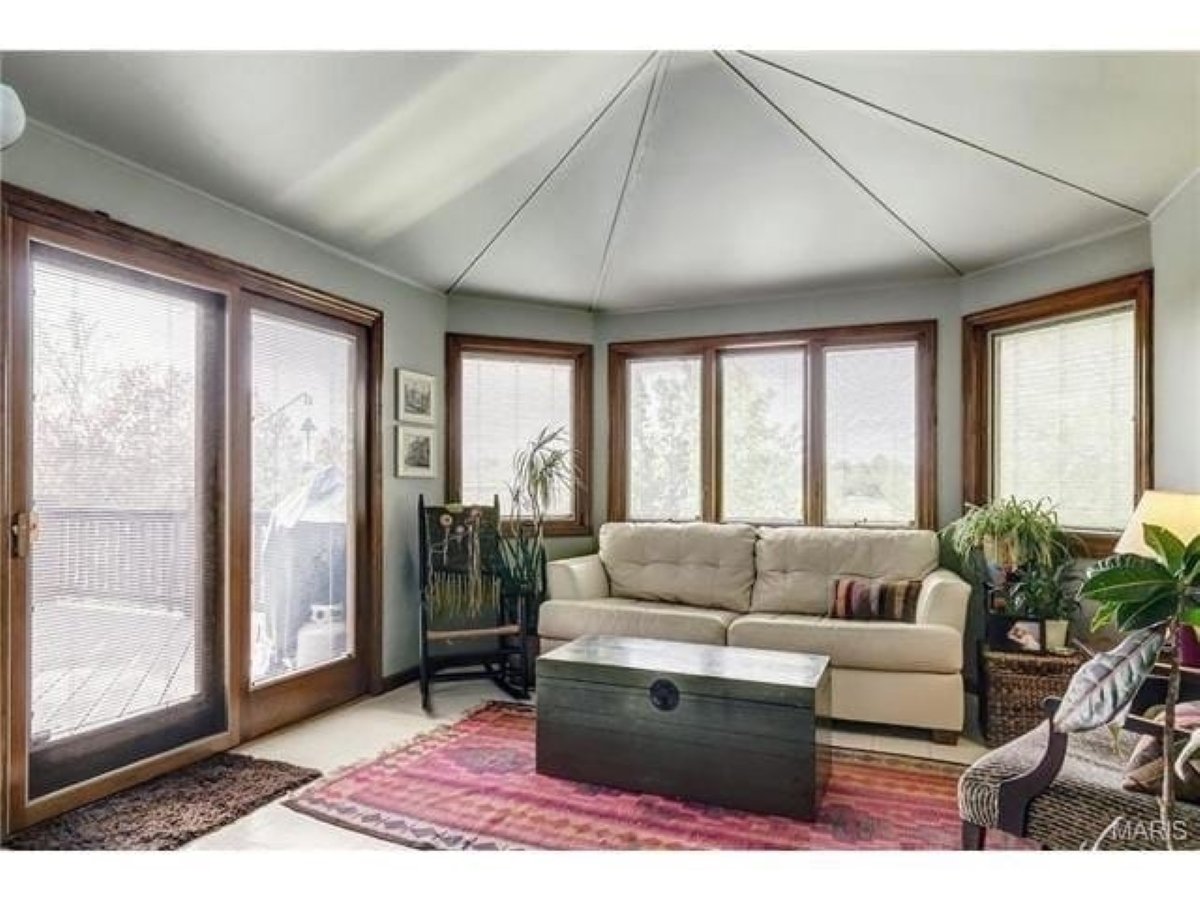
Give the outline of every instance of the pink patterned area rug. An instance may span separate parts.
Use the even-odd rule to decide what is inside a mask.
[[[956,849],[959,845],[960,827],[955,800],[959,766],[893,756],[835,749],[831,776],[817,822],[808,823],[563,780],[535,774],[535,709],[520,704],[491,702],[456,723],[439,728],[369,762],[357,764],[310,785],[285,803],[290,808],[338,826],[420,849],[633,849],[650,850],[673,849]]]

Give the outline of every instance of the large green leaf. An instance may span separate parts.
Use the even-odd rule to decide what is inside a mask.
[[[1129,704],[1153,666],[1164,641],[1162,630],[1147,628],[1130,635],[1113,650],[1091,657],[1073,676],[1054,717],[1054,726],[1059,732],[1070,733],[1091,730],[1109,723]]]
[[[1193,626],[1200,626],[1200,606],[1192,605],[1184,605],[1179,612],[1179,622]]]
[[[1157,561],[1132,554],[1122,554],[1110,557],[1097,563],[1090,568],[1081,589],[1083,595],[1095,601],[1116,603],[1143,602],[1153,593],[1167,587],[1176,588],[1177,582],[1173,574]]]
[[[1117,604],[1116,615],[1116,622],[1120,631],[1129,632],[1157,625],[1174,616],[1178,610],[1178,598],[1174,588],[1165,588],[1161,591],[1151,593],[1144,602]]]
[[[1196,536],[1185,548],[1179,572],[1179,578],[1185,584],[1193,586],[1200,586],[1200,535]]]
[[[1120,604],[1109,604],[1101,604],[1096,610],[1091,623],[1091,631],[1098,631],[1116,621],[1117,613],[1121,608]]]
[[[1143,529],[1144,541],[1159,557],[1169,571],[1177,574],[1183,561],[1185,546],[1179,538],[1167,529],[1153,524],[1144,524]]]

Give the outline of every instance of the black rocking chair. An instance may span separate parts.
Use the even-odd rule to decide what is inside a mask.
[[[490,506],[468,505],[425,506],[423,494],[418,501],[420,549],[420,683],[422,707],[427,713],[431,708],[430,687],[435,682],[487,678],[516,700],[530,698],[530,667],[526,636],[526,597],[505,592],[500,559],[500,513],[498,496]],[[468,643],[470,649],[430,653],[430,645],[450,645]]]

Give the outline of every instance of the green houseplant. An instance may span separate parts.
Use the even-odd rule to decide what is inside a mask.
[[[1200,625],[1200,535],[1186,545],[1169,530],[1147,523],[1143,529],[1145,545],[1154,553],[1153,558],[1127,553],[1115,554],[1089,568],[1080,593],[1099,603],[1093,622],[1094,629],[1111,623],[1128,635],[1114,650],[1093,657],[1076,672],[1054,717],[1055,729],[1067,733],[1090,730],[1118,721],[1165,650],[1169,666],[1163,717],[1164,773],[1160,806],[1166,844],[1171,849],[1175,797],[1174,780],[1191,756],[1200,751],[1200,729],[1182,747],[1174,731],[1175,707],[1179,696],[1180,674],[1178,633],[1182,627]]]
[[[1071,554],[1066,536],[1060,527],[1053,505],[1046,499],[1034,501],[1009,497],[994,500],[982,505],[969,505],[966,513],[948,528],[948,537],[955,552],[965,558],[977,551],[982,553],[989,567],[1010,573],[1032,564],[1054,569]]]
[[[1078,608],[1078,580],[1075,576],[1071,538],[1060,527],[1055,509],[1048,499],[1033,501],[1010,497],[997,499],[983,505],[969,505],[966,514],[943,530],[941,537],[946,564],[960,573],[963,577],[988,591],[988,607],[994,611],[1022,615],[1045,621],[1045,649],[1058,650],[1066,646],[1070,620]]]
[[[1034,563],[1021,570],[1011,587],[1010,598],[1013,612],[1018,615],[1045,621],[1045,649],[1053,651],[1066,647],[1070,621],[1080,608],[1079,596],[1080,582],[1073,559],[1067,558],[1052,567]]]
[[[545,522],[554,501],[563,492],[573,490],[578,481],[576,459],[567,439],[565,427],[551,428],[545,427],[513,458],[513,478],[505,485],[510,498],[504,524],[501,557],[506,590],[512,594],[521,594],[534,600],[534,608],[544,592]]]

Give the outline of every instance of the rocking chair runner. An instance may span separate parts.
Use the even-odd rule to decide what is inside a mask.
[[[515,699],[529,698],[529,661],[526,637],[526,597],[522,594],[506,595],[501,575],[499,497],[495,497],[491,506],[469,505],[426,506],[423,494],[418,501],[420,548],[420,685],[423,710],[431,710],[430,688],[433,682],[487,678]],[[463,651],[430,653],[430,645],[449,645],[464,641],[477,646]]]

